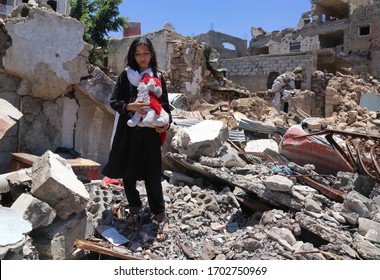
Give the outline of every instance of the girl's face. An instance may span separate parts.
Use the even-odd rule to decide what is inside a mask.
[[[139,67],[139,70],[142,71],[146,70],[149,67],[152,56],[148,46],[143,44],[141,44],[136,46],[136,50],[134,56],[137,63]]]

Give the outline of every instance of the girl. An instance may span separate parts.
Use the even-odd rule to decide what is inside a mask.
[[[139,37],[133,41],[129,49],[127,57],[127,67],[119,76],[113,91],[110,101],[110,105],[119,115],[115,133],[113,140],[108,162],[102,170],[102,174],[111,178],[122,178],[125,192],[129,205],[129,213],[127,216],[127,227],[131,230],[139,230],[139,214],[142,204],[136,185],[137,180],[144,180],[147,194],[148,202],[150,210],[153,215],[152,220],[158,224],[158,230],[157,239],[160,240],[166,239],[168,235],[168,220],[166,212],[161,181],[161,175],[162,163],[160,141],[160,134],[169,129],[172,118],[169,107],[168,96],[165,80],[162,74],[157,68],[157,63],[155,51],[151,42],[147,37]],[[149,108],[149,104],[139,101],[135,101],[137,94],[137,86],[145,73],[161,79],[162,89],[162,94],[159,99],[164,109],[169,115],[169,124],[162,127],[148,128],[150,127],[128,127],[127,122],[136,111],[144,116],[144,110]]]

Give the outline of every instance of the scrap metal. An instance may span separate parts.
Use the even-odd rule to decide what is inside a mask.
[[[301,136],[296,136],[295,138],[307,137],[308,136],[326,134],[325,138],[335,147],[339,156],[352,166],[354,171],[361,175],[363,175],[373,178],[376,182],[380,182],[380,136],[368,134],[333,130],[324,130],[319,132],[306,134]],[[346,150],[343,149],[333,138],[333,134],[338,134],[343,137],[345,137],[344,141]],[[370,140],[374,142],[373,143],[370,148],[366,142]]]

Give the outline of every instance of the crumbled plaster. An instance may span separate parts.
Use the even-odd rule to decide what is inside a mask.
[[[191,95],[196,96],[200,89],[200,84],[202,81],[202,69],[200,66],[193,72],[194,74],[193,81],[191,82],[185,82],[186,87],[186,91],[190,93]]]

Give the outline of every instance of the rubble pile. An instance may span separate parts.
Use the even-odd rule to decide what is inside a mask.
[[[271,110],[266,101],[258,97],[250,97],[248,98],[241,98],[233,100],[230,104],[230,108],[231,112],[238,112],[244,115],[246,118],[255,120],[264,121],[270,114]]]
[[[31,168],[25,168],[7,175],[10,188],[9,192],[11,197],[3,200],[0,210],[1,224],[0,237],[0,259],[72,259],[84,257],[83,252],[74,253],[73,243],[77,238],[85,239],[94,234],[92,214],[85,210],[89,202],[89,195],[82,182],[78,180],[71,167],[61,156],[48,151],[36,160]],[[9,240],[8,236],[18,236],[18,239]],[[18,215],[19,221],[13,218]]]
[[[205,173],[224,174],[225,184],[209,184],[207,180],[174,172],[165,172],[168,176],[164,182],[164,190],[170,223],[170,237],[164,242],[155,242],[155,227],[148,220],[143,223],[140,232],[129,232],[125,230],[125,223],[122,217],[111,219],[112,213],[105,214],[100,222],[108,221],[110,227],[112,223],[129,241],[124,245],[127,255],[145,259],[241,259],[378,259],[380,255],[378,235],[380,228],[379,198],[380,191],[378,187],[370,191],[369,198],[360,193],[369,182],[352,174],[342,173],[337,177],[335,185],[344,191],[344,202],[338,202],[299,182],[296,176],[276,175],[267,163],[261,165],[245,166],[245,170],[207,167]],[[100,197],[106,197],[105,193],[115,193],[113,203],[124,209],[127,204],[120,187],[111,185],[107,190],[101,189],[100,185],[91,184],[92,194],[99,194],[92,199],[100,204],[104,203]],[[140,193],[144,196],[144,187],[139,185]],[[304,168],[292,166],[299,171]],[[140,215],[146,217],[148,210]],[[196,168],[203,168],[200,163]],[[257,200],[257,195],[263,199]],[[256,206],[249,206],[250,202]]]
[[[163,149],[163,157],[166,164],[163,179],[164,191],[170,224],[169,238],[161,243],[156,241],[156,225],[151,222],[147,202],[140,213],[141,229],[136,232],[127,231],[125,219],[128,202],[120,185],[104,185],[102,181],[80,182],[63,159],[49,151],[29,169],[23,169],[8,176],[10,200],[0,208],[1,213],[17,224],[17,240],[5,240],[0,245],[0,259],[79,259],[106,258],[137,259],[372,259],[380,258],[380,194],[379,177],[374,168],[367,174],[357,167],[368,165],[368,158],[373,157],[374,167],[379,161],[379,139],[368,134],[379,136],[378,113],[358,106],[361,92],[378,92],[377,81],[353,76],[332,75],[316,72],[316,80],[320,81],[317,92],[296,90],[289,108],[293,109],[288,114],[276,111],[268,105],[268,101],[255,94],[246,94],[217,72],[213,73],[204,64],[199,64],[200,75],[204,78],[205,96],[185,95],[186,104],[191,104],[189,111],[182,110],[182,116],[173,111],[174,121]],[[339,172],[335,175],[318,173],[312,164],[300,165],[287,159],[268,141],[260,151],[250,152],[248,148],[262,145],[257,142],[249,144],[247,140],[271,140],[277,135],[275,145],[280,144],[284,132],[291,126],[302,122],[306,132],[317,133],[327,128],[338,128],[349,137],[363,137],[354,133],[363,132],[366,148],[360,153],[365,162],[361,164],[353,159],[352,172]],[[177,70],[188,67],[195,61],[204,61],[199,57],[203,52],[192,49],[201,47],[187,40],[187,44],[179,44],[176,51],[189,54],[189,58],[173,55],[179,68],[168,75],[182,75],[177,77],[188,91],[192,88],[185,71]],[[327,107],[334,103],[332,117],[304,119],[304,112],[315,112],[312,100],[326,94],[326,108],[319,107],[321,113],[325,112]],[[251,134],[242,142],[233,142],[230,138],[233,131]],[[197,115],[197,121],[184,126],[186,115]],[[144,182],[139,182],[138,189],[146,202]],[[4,225],[1,236],[11,234]],[[14,220],[15,212],[22,216],[21,220]],[[172,88],[184,91],[173,83]]]
[[[291,162],[284,163],[260,153],[260,161],[247,161],[242,158],[235,146],[225,139],[226,126],[222,121],[210,120],[188,128],[172,127],[175,136],[171,140],[171,150],[165,154],[166,159],[173,162],[176,170],[165,170],[163,180],[164,193],[170,224],[169,239],[160,242],[156,241],[156,225],[150,221],[150,215],[143,181],[137,187],[145,203],[140,213],[141,227],[137,232],[127,231],[125,219],[128,205],[121,185],[111,184],[104,186],[100,180],[81,185],[63,159],[50,152],[32,166],[32,172],[22,169],[8,178],[12,190],[24,186],[10,209],[21,212],[22,218],[32,225],[22,229],[26,237],[15,244],[1,244],[2,259],[96,259],[100,258],[143,259],[295,259],[380,259],[379,239],[380,227],[380,186],[370,178],[349,172],[339,172],[336,177],[319,175],[312,165],[300,166]],[[182,142],[191,143],[188,155],[178,151],[183,148]],[[217,126],[215,122],[219,122],[219,132],[203,133]],[[192,144],[190,140],[201,131],[203,136]],[[73,178],[74,185],[62,177]]]
[[[326,89],[326,116],[332,116],[336,111],[337,115],[336,125],[338,129],[344,130],[348,126],[362,128],[358,131],[363,131],[376,126],[370,121],[378,118],[376,112],[367,109],[359,106],[359,103],[361,98],[361,94],[366,93],[375,93],[379,94],[379,84],[377,80],[369,77],[368,82],[361,78],[350,75],[345,75],[337,73],[337,75],[330,80]]]

